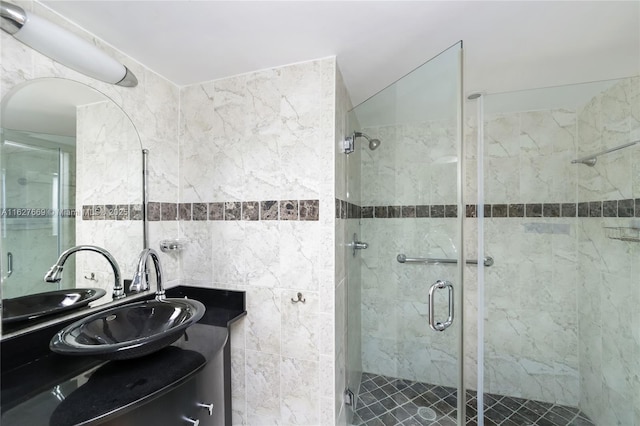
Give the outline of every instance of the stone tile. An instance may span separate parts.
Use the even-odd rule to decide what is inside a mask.
[[[241,216],[242,214],[242,220],[249,221],[258,221],[260,218],[260,213],[259,209],[260,203],[256,201],[247,201],[242,203],[241,207],[242,211]]]
[[[553,411],[553,409],[549,411],[543,416],[543,419],[549,421],[554,425],[566,425],[568,422],[576,416],[566,413],[570,415],[568,417],[562,416],[559,412],[555,411]]]
[[[212,203],[208,203],[208,210],[209,211],[208,218],[213,221],[224,220],[224,203],[222,202],[216,202]]]
[[[374,403],[378,401],[378,399],[369,392],[361,392],[359,396],[358,395],[359,401],[359,405],[357,406],[367,406]]]
[[[379,416],[388,411],[388,408],[383,405],[382,402],[385,399],[378,401],[366,407],[376,416]]]
[[[278,220],[279,218],[278,212],[279,202],[272,200],[267,201],[262,201],[260,204],[260,220]],[[339,207],[341,203],[338,199],[336,205],[338,209],[337,214],[339,214]]]
[[[597,201],[593,202],[589,202],[589,217],[602,217],[602,202],[600,201]]]
[[[319,200],[300,200],[300,220],[305,221],[319,221]]]
[[[510,204],[508,208],[508,216],[511,217],[524,217],[525,213],[525,205],[523,204]]]
[[[506,396],[500,400],[501,404],[507,407],[514,412],[518,410],[527,400],[521,398],[511,397]]]
[[[485,393],[484,398],[484,400],[485,408],[493,405],[500,401],[503,397],[502,395],[493,394],[489,393]]]
[[[465,214],[467,218],[473,218],[477,217],[477,205],[466,205],[465,210]]]
[[[628,199],[624,200],[619,200],[618,203],[618,217],[633,217],[634,215],[634,200],[632,199]]]
[[[445,205],[444,207],[445,213],[445,217],[450,218],[454,218],[458,216],[458,212],[457,205]]]
[[[536,203],[532,204],[526,204],[525,209],[526,218],[527,217],[542,217],[542,204]]]
[[[401,209],[402,210],[401,215],[404,218],[415,218],[416,216],[416,207],[414,206],[402,206]]]
[[[116,220],[117,218],[117,206],[115,205],[107,204],[109,205],[105,205],[105,220]]]
[[[94,205],[93,207],[92,205],[91,216],[91,220],[105,220],[106,214],[106,209],[104,205]]]
[[[425,218],[430,217],[430,206],[428,205],[417,205],[416,208],[416,217],[421,218]]]
[[[528,400],[524,405],[524,407],[532,411],[539,416],[541,416],[545,414],[551,408],[552,404],[543,403],[541,402]]]
[[[430,208],[430,217],[435,218],[444,218],[445,216],[445,209],[444,205],[431,205]]]
[[[83,205],[82,208],[82,220],[92,220],[92,206],[88,205]]]
[[[132,204],[130,205],[129,206],[129,216],[130,220],[142,220],[142,205],[140,204]]]
[[[543,217],[551,217],[555,218],[560,217],[560,204],[558,203],[544,203],[543,206]]]
[[[561,214],[560,212],[561,217],[576,217],[577,215],[577,205],[574,203],[562,203],[560,207],[561,209]]]
[[[121,205],[117,205],[116,208],[116,220],[130,220],[130,206],[127,204],[123,204]]]
[[[189,221],[192,220],[192,204],[190,203],[180,203],[178,207],[179,211],[179,220],[185,221]]]
[[[363,206],[361,212],[361,218],[373,218],[374,216],[374,207],[370,206]]]
[[[163,221],[174,221],[178,219],[178,209],[176,203],[166,203],[162,202],[160,206],[160,219]]]
[[[389,217],[388,212],[388,207],[386,206],[376,206],[374,209],[374,214],[376,218],[387,218]]]
[[[299,216],[298,201],[296,200],[283,200],[279,202],[280,214],[280,220],[298,220]]]
[[[224,202],[224,221],[235,220],[241,220],[241,202]]]
[[[589,203],[587,202],[582,202],[577,204],[577,216],[580,217],[589,217]]]
[[[148,202],[147,207],[147,219],[150,221],[159,221],[161,216],[160,217],[161,204],[157,202]]]
[[[206,203],[193,203],[193,211],[192,213],[194,222],[195,221],[206,221],[208,218],[208,204]]]
[[[577,417],[571,421],[568,425],[569,426],[595,426],[595,424],[591,421],[583,417]]]
[[[402,207],[400,206],[388,206],[388,217],[391,218],[398,218],[402,217]]]
[[[508,216],[508,206],[505,204],[496,204],[492,205],[492,217],[501,218],[509,217]]]
[[[612,200],[614,201],[606,201],[602,202],[602,216],[605,217],[617,217],[618,211],[618,204],[617,200]]]
[[[366,391],[371,391],[377,389],[378,387],[373,381],[369,380],[364,382],[361,385],[361,389],[365,390]]]

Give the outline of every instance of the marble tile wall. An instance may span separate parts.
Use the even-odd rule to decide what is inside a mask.
[[[638,361],[640,357],[640,327],[638,278],[640,274],[640,242],[607,238],[607,227],[640,227],[638,219],[604,218],[600,220],[578,219],[578,259],[579,263],[578,308],[580,375],[580,408],[598,424],[640,424],[640,365]],[[581,139],[580,155],[592,153],[640,139],[640,76],[622,81],[594,98],[578,112],[578,133]],[[628,198],[640,199],[639,177],[640,147],[635,146],[601,156],[594,167],[579,167],[578,193],[581,200]]]
[[[134,124],[142,142],[142,147],[149,149],[150,182],[149,195],[151,199],[178,200],[179,162],[174,160],[178,157],[178,121],[179,91],[176,86],[94,36],[74,25],[36,1],[23,1],[19,0],[14,3],[55,23],[96,45],[101,49],[121,61],[134,72],[140,82],[136,88],[125,88],[105,83],[89,78],[55,62],[17,41],[4,32],[0,32],[1,59],[0,80],[0,95],[5,96],[14,86],[36,78],[54,77],[70,79],[87,85],[103,93],[121,107]],[[96,244],[109,244],[108,239],[114,240],[121,234],[122,228],[113,229],[113,223],[104,222],[92,224],[96,237],[92,241]],[[159,241],[169,235],[178,235],[178,223],[150,225],[151,247],[158,247]],[[165,268],[165,274],[170,282],[175,282],[179,279],[178,260],[161,253]],[[117,259],[123,265],[131,263],[136,259]],[[119,241],[118,244],[130,244],[130,241]],[[118,193],[117,188],[113,187],[113,194]],[[138,241],[135,246],[142,247]],[[108,280],[105,276],[102,283]]]
[[[233,423],[251,425],[277,424],[292,425],[333,424],[340,407],[336,395],[336,361],[341,343],[335,340],[337,324],[345,324],[335,318],[338,307],[335,298],[341,289],[336,280],[334,235],[337,227],[334,216],[336,153],[335,119],[337,109],[344,109],[344,88],[340,84],[341,98],[336,101],[336,64],[334,58],[327,58],[184,87],[180,94],[180,203],[229,203],[250,200],[318,200],[319,215],[317,220],[258,220],[181,220],[179,237],[187,241],[186,249],[179,255],[183,280],[187,284],[246,290],[248,316],[233,327],[232,336]],[[307,303],[291,303],[300,291]]]

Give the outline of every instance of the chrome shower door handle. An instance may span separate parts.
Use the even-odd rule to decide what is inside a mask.
[[[5,278],[5,279],[10,277],[12,275],[13,271],[13,255],[11,252],[7,252],[7,272]]]
[[[429,290],[428,301],[428,307],[429,311],[428,318],[430,327],[436,331],[443,331],[447,328],[452,325],[454,317],[454,292],[452,282],[439,280],[431,286]],[[446,287],[448,290],[448,304],[449,308],[448,317],[444,323],[435,321],[435,314],[434,310],[435,300],[435,293],[437,289],[443,289]]]

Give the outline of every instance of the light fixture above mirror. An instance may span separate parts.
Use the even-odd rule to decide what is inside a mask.
[[[18,40],[52,59],[81,73],[101,81],[126,87],[135,87],[138,83],[137,78],[128,68],[90,43],[49,21],[8,2],[0,1],[0,28]]]

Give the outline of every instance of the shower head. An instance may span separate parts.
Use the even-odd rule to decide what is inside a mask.
[[[374,150],[378,148],[380,146],[381,142],[379,139],[375,139],[375,138],[373,139],[368,139],[369,143],[369,149],[373,151]]]
[[[381,143],[380,139],[372,138],[361,132],[354,132],[352,136],[345,139],[344,144],[344,151],[347,155],[354,151],[355,141],[356,138],[361,137],[365,138],[369,143],[369,149],[373,151],[379,147]]]

